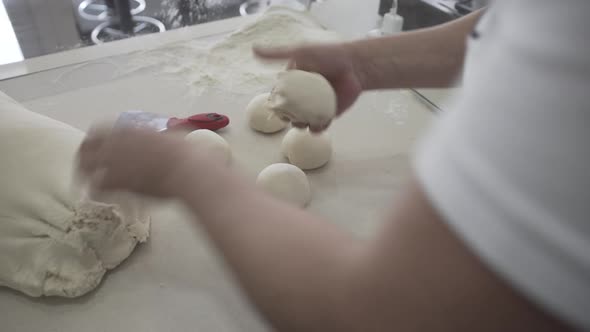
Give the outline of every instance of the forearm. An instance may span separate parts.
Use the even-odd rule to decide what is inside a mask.
[[[522,298],[473,255],[440,218],[414,179],[398,199],[399,205],[376,239],[365,243],[356,240],[336,227],[317,219],[303,211],[281,203],[263,194],[228,170],[202,160],[186,164],[174,186],[178,189],[176,193],[198,217],[215,245],[223,255],[249,298],[278,331],[433,331],[472,331],[476,326],[488,331],[528,330],[541,331],[564,331],[565,327]]]
[[[460,75],[463,65],[466,48],[465,44],[467,36],[473,29],[482,12],[477,12],[463,18],[436,27],[403,33],[395,36],[357,41],[348,45],[356,66],[357,73],[365,90],[397,88],[411,88],[446,87],[453,83]]]
[[[270,322],[280,331],[311,331],[344,330],[339,324],[346,324],[348,320],[342,319],[342,306],[352,302],[349,294],[352,277],[361,244],[331,224],[318,219],[303,211],[277,201],[260,192],[247,182],[227,171],[218,169],[209,169],[207,178],[216,180],[203,184],[204,178],[188,178],[186,183],[188,190],[182,195],[187,205],[197,215],[213,242],[223,255],[251,300]]]

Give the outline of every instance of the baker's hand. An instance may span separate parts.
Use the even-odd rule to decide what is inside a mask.
[[[78,162],[81,173],[89,180],[94,188],[103,191],[128,191],[150,196],[165,198],[179,195],[179,187],[182,183],[183,166],[193,161],[189,159],[194,155],[183,139],[169,135],[149,131],[126,128],[126,129],[107,130],[103,129],[92,131],[83,142],[79,150]]]
[[[350,50],[343,44],[329,44],[324,45],[312,45],[290,48],[266,48],[254,46],[254,54],[263,59],[274,60],[289,60],[288,69],[295,69],[318,73],[322,75],[330,82],[336,93],[337,97],[337,114],[340,114],[349,108],[358,98],[362,91],[361,77],[357,71],[353,57]]]

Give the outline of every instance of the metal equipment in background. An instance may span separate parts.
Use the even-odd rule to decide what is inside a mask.
[[[399,6],[398,13],[405,18],[404,25],[404,30],[413,30],[442,24],[470,13],[487,5],[489,0],[398,0]],[[380,0],[379,13],[382,17],[392,8],[393,0]]]
[[[245,16],[261,12],[272,5],[281,5],[289,7],[298,10],[309,10],[314,2],[318,2],[318,0],[245,0],[240,6],[239,10],[241,16]]]
[[[137,15],[145,10],[146,6],[145,0],[85,0],[78,5],[78,13],[82,18],[93,21],[102,21],[92,31],[90,36],[93,44],[101,44],[108,41],[116,40],[142,34],[167,31],[164,25],[161,21],[151,17]]]

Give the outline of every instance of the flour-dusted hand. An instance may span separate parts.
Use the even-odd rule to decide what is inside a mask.
[[[181,138],[172,135],[143,130],[126,128],[112,130],[100,129],[91,131],[80,147],[79,154],[79,167],[83,175],[89,179],[93,187],[99,190],[110,191],[128,191],[151,196],[165,198],[180,195],[180,187],[183,175],[191,163],[195,163],[198,158],[198,152]]]
[[[343,44],[327,44],[325,45],[309,45],[291,48],[270,48],[254,47],[254,53],[259,57],[263,59],[276,60],[289,60],[288,69],[295,69],[318,73],[325,77],[331,84],[337,96],[337,113],[340,114],[349,108],[357,99],[363,90],[362,83],[362,78],[355,63],[354,57],[350,48]]]

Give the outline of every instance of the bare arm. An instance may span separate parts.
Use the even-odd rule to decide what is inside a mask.
[[[458,78],[462,69],[466,50],[465,45],[467,37],[474,27],[483,12],[479,11],[462,18],[439,26],[400,34],[395,36],[358,41],[350,44],[350,48],[353,55],[362,84],[365,90],[375,89],[396,88],[447,87]]]
[[[193,147],[173,136],[129,129],[118,131],[96,132],[86,139],[80,150],[80,168],[101,190],[127,190],[159,197],[176,197],[182,199],[198,218],[232,269],[250,299],[269,321],[280,331],[454,331],[563,331],[564,327],[516,293],[483,265],[447,228],[430,204],[415,180],[411,182],[377,238],[366,242],[357,240],[334,225],[269,197],[209,156],[197,153]]]
[[[307,45],[288,48],[270,49],[258,47],[253,48],[256,55],[267,60],[289,60],[289,68],[321,73],[332,85],[338,98],[338,112],[342,113],[354,103],[363,90],[395,88],[444,87],[451,85],[460,75],[463,66],[467,36],[473,29],[482,12],[476,12],[465,17],[443,25],[383,38],[363,40],[346,43]]]
[[[251,300],[279,331],[558,331],[564,331],[562,325],[517,294],[483,265],[447,228],[430,205],[416,182],[412,182],[378,238],[366,243],[360,242],[331,224],[268,197],[224,169],[208,170],[211,179],[216,179],[215,190],[200,178],[188,178],[181,196],[198,217],[224,256]]]

